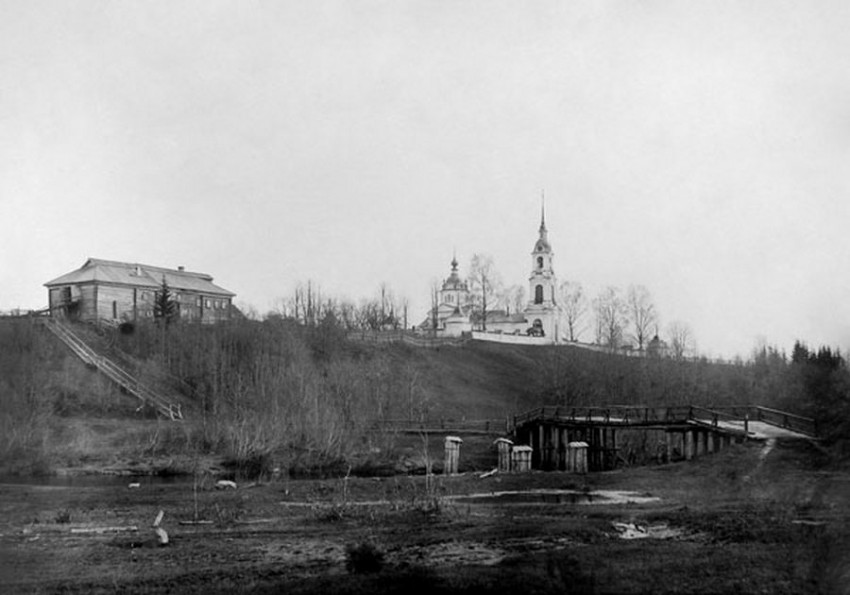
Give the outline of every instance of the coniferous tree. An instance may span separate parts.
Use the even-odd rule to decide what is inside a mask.
[[[177,301],[171,292],[166,280],[163,276],[161,287],[156,293],[153,312],[157,322],[162,322],[167,326],[176,320],[179,315],[179,306]]]

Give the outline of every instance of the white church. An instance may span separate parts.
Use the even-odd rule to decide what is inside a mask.
[[[473,312],[472,297],[468,282],[459,277],[457,258],[452,258],[451,273],[444,281],[438,295],[436,311],[421,327],[435,330],[441,336],[458,336],[480,330],[489,334],[516,335],[536,337],[540,342],[554,343],[560,340],[559,328],[560,310],[556,297],[557,283],[553,267],[553,254],[545,223],[545,211],[541,208],[541,221],[538,238],[531,253],[532,259],[531,273],[529,277],[529,301],[522,312],[512,314],[502,310],[487,310],[485,322],[479,313]]]

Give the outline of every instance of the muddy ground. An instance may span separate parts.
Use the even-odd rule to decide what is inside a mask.
[[[850,593],[850,472],[806,442],[780,442],[764,457],[763,444],[742,445],[694,462],[626,469],[580,477],[561,473],[480,476],[480,472],[437,478],[429,488],[423,476],[275,481],[220,490],[206,477],[196,491],[192,477],[164,483],[141,479],[139,487],[128,487],[134,478],[97,480],[68,485],[0,484],[0,592],[7,593],[239,593],[403,593],[416,592],[445,593]],[[151,525],[161,509],[170,544],[160,547]],[[485,498],[489,493],[550,489],[537,495]],[[601,498],[609,490],[629,490],[634,501]],[[560,496],[551,490],[570,490]]]

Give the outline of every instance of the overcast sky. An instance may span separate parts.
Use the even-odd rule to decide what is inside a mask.
[[[505,282],[527,285],[542,189],[558,279],[580,281],[591,296],[607,285],[643,284],[650,288],[665,323],[679,319],[692,325],[701,353],[744,356],[761,339],[789,350],[795,339],[850,348],[850,3],[839,0],[548,2],[363,1],[325,2],[170,0],[160,2],[4,0],[0,7],[0,309],[41,307],[48,302],[43,284],[95,257],[208,272],[240,302],[265,313],[300,281],[313,280],[327,293],[356,298],[374,295],[382,281],[410,299],[417,321],[425,316],[430,283],[447,275],[455,248],[464,273],[473,252],[491,254]]]

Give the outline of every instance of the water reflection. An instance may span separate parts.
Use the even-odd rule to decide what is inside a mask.
[[[112,486],[125,488],[132,483],[138,483],[141,487],[153,485],[169,485],[185,483],[192,483],[191,477],[170,475],[161,476],[155,475],[119,475],[85,474],[76,475],[72,474],[65,474],[61,475],[41,476],[0,476],[0,487],[7,485],[16,485],[42,487],[61,487],[65,488],[72,487],[78,488],[91,487],[108,487]]]

